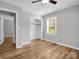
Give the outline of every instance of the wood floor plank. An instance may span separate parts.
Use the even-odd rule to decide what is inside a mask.
[[[66,47],[53,43],[43,40],[33,40],[30,44],[26,45],[22,48],[18,49],[14,48],[16,47],[12,42],[10,39],[9,37],[9,43],[7,39],[0,47],[0,59],[79,59],[79,51],[71,48]],[[10,44],[12,45],[9,45]]]

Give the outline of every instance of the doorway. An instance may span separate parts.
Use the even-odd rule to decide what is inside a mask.
[[[31,18],[30,21],[30,40],[37,39],[42,39],[42,23],[41,19],[35,19]]]
[[[16,36],[15,32],[16,34],[16,29],[15,24],[16,26],[15,20],[15,16],[13,14],[9,14],[8,12],[3,13],[5,12],[1,13],[0,14],[0,29],[1,27],[0,31],[1,29],[0,33],[1,31],[0,37],[0,41],[1,45],[0,43],[0,48],[5,46],[5,50],[6,48],[15,47],[16,49],[16,38],[15,40]]]

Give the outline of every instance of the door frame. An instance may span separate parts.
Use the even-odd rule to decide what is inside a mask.
[[[16,40],[15,38],[16,42],[16,48],[20,48],[20,46],[18,44],[19,39],[18,38],[18,12],[17,11],[9,10],[11,9],[0,8],[0,10],[8,12],[13,13],[16,15],[16,18],[14,23],[16,23],[16,27],[14,26],[15,31],[16,29],[15,33],[16,31],[15,36]]]
[[[33,19],[35,21],[37,19],[41,21],[41,38],[43,41],[43,19],[41,18],[37,18],[30,16],[30,28],[31,26],[31,20]],[[31,37],[31,28],[30,31],[30,40],[32,40]]]
[[[12,17],[8,16],[6,17],[2,15],[3,21],[3,27],[5,24],[4,23],[5,19],[13,22],[13,35],[12,33],[13,36],[13,43],[16,43],[14,40],[16,40],[15,37],[14,32],[15,34],[14,22],[14,18],[11,16]],[[3,29],[5,29],[4,27]],[[0,15],[1,15],[1,14],[0,13]],[[5,32],[4,31],[4,33],[5,33]],[[5,37],[5,36],[4,35],[4,37]]]
[[[0,20],[1,20],[2,28],[1,26],[2,30],[2,34],[3,38],[2,36],[3,40],[2,41],[4,41],[4,21],[2,16]],[[2,44],[4,42],[0,43]]]

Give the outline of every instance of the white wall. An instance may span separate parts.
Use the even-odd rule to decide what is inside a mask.
[[[79,48],[79,5],[72,7],[64,10],[53,13],[52,13],[46,16],[50,18],[51,17],[57,16],[57,34],[55,35],[51,35],[47,34],[46,29],[47,29],[46,24],[47,26],[46,17],[45,15],[44,17],[44,22],[43,26],[44,24],[43,28],[44,26],[43,30],[44,28],[43,33],[43,38],[48,39],[48,40],[56,42],[61,44],[65,44],[65,45],[77,48]]]
[[[23,18],[22,23],[22,43],[23,45],[29,43],[30,41],[30,13],[29,13],[25,11],[23,11],[22,15],[23,13],[22,20]]]

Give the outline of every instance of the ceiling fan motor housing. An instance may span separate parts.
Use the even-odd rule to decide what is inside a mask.
[[[48,4],[49,2],[49,0],[43,0],[41,1],[45,4]]]

